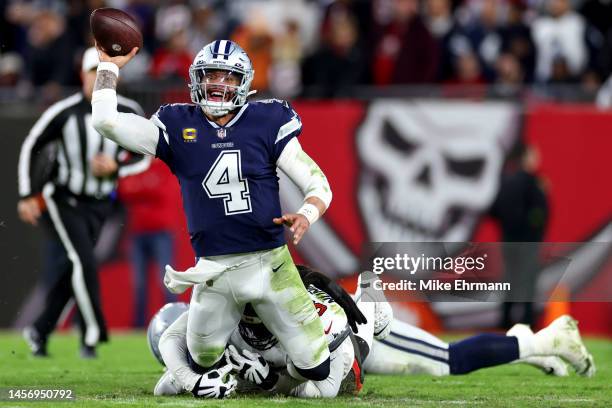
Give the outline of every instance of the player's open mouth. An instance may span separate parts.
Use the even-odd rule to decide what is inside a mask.
[[[224,89],[209,89],[207,92],[207,98],[209,101],[218,102],[226,102],[230,100],[231,98],[231,93],[228,91]]]

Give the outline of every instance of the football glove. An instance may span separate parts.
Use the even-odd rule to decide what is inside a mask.
[[[200,377],[191,392],[197,398],[211,398],[222,399],[229,396],[234,392],[237,385],[237,382],[231,373],[232,365],[227,365],[207,372]]]
[[[244,350],[240,353],[233,345],[229,345],[226,351],[226,358],[240,378],[255,384],[266,390],[271,389],[276,383],[278,379],[278,375],[271,369],[267,361],[259,354]]]
[[[367,319],[359,309],[352,297],[338,284],[323,274],[303,265],[296,265],[303,283],[307,287],[311,284],[330,295],[338,305],[340,305],[346,314],[349,324],[354,333],[358,332],[357,325],[367,323]]]

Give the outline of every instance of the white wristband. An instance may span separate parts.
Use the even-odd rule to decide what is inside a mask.
[[[301,208],[297,211],[297,214],[300,214],[305,216],[309,222],[311,226],[317,221],[320,216],[319,210],[318,209],[315,205],[308,203],[304,203]]]
[[[119,67],[115,64],[112,62],[104,61],[106,62],[101,62],[99,63],[97,68],[97,72],[99,72],[103,70],[110,71],[116,75],[118,78],[119,76]]]

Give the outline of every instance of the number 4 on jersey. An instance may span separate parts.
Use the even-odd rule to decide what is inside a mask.
[[[226,215],[232,215],[252,212],[248,181],[242,177],[241,160],[241,155],[239,150],[228,150],[220,153],[202,183],[203,187],[210,199],[219,198],[223,198],[224,202]]]

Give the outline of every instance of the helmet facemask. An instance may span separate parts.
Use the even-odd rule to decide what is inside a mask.
[[[252,347],[261,351],[269,349],[273,347],[278,343],[278,339],[269,331],[258,316],[251,304],[247,302],[238,326],[239,332],[243,340]]]
[[[218,117],[223,116],[244,105],[249,94],[249,89],[252,78],[252,71],[248,72],[238,69],[229,69],[207,65],[192,65],[189,71],[191,82],[189,87],[192,101],[201,106],[204,112],[214,117]]]

